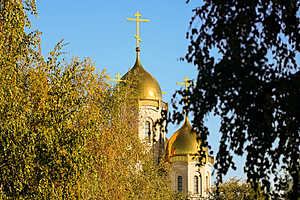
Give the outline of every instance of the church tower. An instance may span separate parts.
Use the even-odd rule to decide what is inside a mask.
[[[153,149],[154,154],[154,158],[158,160],[162,155],[164,151],[166,134],[164,125],[160,126],[155,124],[162,118],[162,111],[167,111],[168,107],[167,103],[163,102],[161,89],[159,84],[155,78],[148,72],[144,68],[141,63],[140,58],[140,52],[139,43],[141,40],[139,36],[139,22],[145,22],[150,20],[138,18],[141,16],[138,12],[133,16],[137,17],[135,19],[127,18],[128,21],[136,21],[137,25],[137,33],[135,37],[137,41],[136,54],[136,60],[134,66],[124,75],[122,79],[125,79],[128,74],[133,74],[139,79],[134,81],[138,82],[136,86],[137,90],[139,110],[139,117],[138,132],[139,138],[149,144]]]
[[[199,151],[200,142],[198,142],[196,132],[193,130],[188,118],[187,112],[185,110],[185,119],[183,125],[172,135],[167,144],[166,154],[168,159],[171,164],[171,170],[170,174],[171,182],[171,187],[176,191],[182,192],[186,194],[190,200],[198,200],[208,196],[208,192],[210,188],[211,180],[211,169],[214,162],[214,158],[208,154],[207,149],[206,150],[204,164],[202,167],[196,166],[198,162],[199,156],[198,149]],[[180,85],[185,85],[185,89],[187,90],[187,86],[191,84],[186,76],[185,83],[176,83]]]
[[[197,166],[199,154],[198,155],[199,145],[197,138],[196,133],[194,132],[186,114],[184,123],[172,136],[169,140],[165,148],[166,135],[165,128],[165,124],[156,126],[155,123],[159,121],[162,117],[162,112],[168,110],[168,104],[163,101],[161,89],[159,84],[151,74],[145,70],[140,61],[140,52],[139,43],[141,40],[139,36],[139,22],[146,22],[150,20],[140,19],[141,15],[137,12],[134,19],[127,18],[128,21],[135,21],[137,24],[137,33],[135,36],[137,42],[136,53],[136,60],[134,65],[122,78],[124,81],[129,74],[133,74],[135,78],[138,99],[139,113],[138,135],[140,139],[153,148],[154,158],[158,160],[165,153],[171,165],[171,184],[173,189],[187,194],[189,199],[194,200],[207,196],[207,191],[210,187],[211,175],[211,167],[214,162],[214,158],[210,156],[206,152],[205,165],[200,167]],[[187,77],[184,83],[178,83],[180,84],[184,84],[186,89],[189,84]]]
[[[193,200],[200,199],[207,196],[207,192],[210,188],[211,180],[211,169],[214,162],[214,158],[206,153],[205,165],[200,167],[195,165],[198,163],[199,154],[198,153],[199,148],[199,144],[197,140],[196,132],[193,131],[190,123],[187,116],[182,126],[172,135],[168,142],[166,151],[169,161],[171,164],[171,182],[173,190],[183,192],[188,195],[189,199]]]
[[[139,53],[139,47],[136,50],[136,61],[133,67],[124,76],[125,79],[128,74],[134,74],[137,78],[137,86],[136,84],[138,99],[139,111],[139,115],[138,134],[140,139],[145,142],[152,146],[155,153],[155,158],[157,159],[161,156],[164,151],[166,133],[165,135],[165,128],[154,124],[162,118],[162,111],[167,111],[168,107],[167,103],[163,102],[161,89],[158,83],[155,79],[150,73],[145,70],[141,63]]]

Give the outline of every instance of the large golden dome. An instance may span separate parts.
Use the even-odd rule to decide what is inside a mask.
[[[137,86],[139,98],[141,100],[151,100],[158,101],[162,100],[162,94],[161,89],[158,83],[152,75],[145,70],[141,64],[139,57],[139,52],[137,52],[137,56],[136,61],[132,69],[123,76],[122,79],[127,79],[125,78],[129,75],[127,74],[133,74],[137,76],[138,78]]]
[[[186,116],[184,123],[181,128],[174,133],[170,139],[168,143],[167,149],[168,153],[169,156],[178,155],[197,154],[198,152],[199,144],[197,140],[196,132],[193,131],[190,123]]]

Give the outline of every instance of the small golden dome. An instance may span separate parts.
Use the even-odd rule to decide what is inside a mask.
[[[184,123],[180,129],[175,132],[169,140],[167,149],[169,157],[170,156],[177,155],[196,154],[198,153],[199,144],[197,140],[196,132],[193,131],[190,123],[186,116]]]
[[[137,85],[139,98],[141,100],[153,100],[158,101],[162,100],[162,94],[161,89],[158,83],[152,75],[145,70],[141,64],[139,57],[139,52],[137,52],[137,56],[136,61],[134,65],[130,71],[125,74],[122,78],[122,79],[126,79],[126,78],[129,73],[136,74],[139,78]]]

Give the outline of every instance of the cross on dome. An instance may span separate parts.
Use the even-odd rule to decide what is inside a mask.
[[[117,75],[114,77],[117,77],[117,79],[109,79],[110,81],[114,81],[119,82],[126,81],[124,80],[119,79],[121,78],[121,76],[118,72]]]
[[[188,86],[191,85],[196,85],[196,83],[192,83],[188,82],[191,80],[186,77],[182,80],[186,81],[183,83],[175,83],[178,85],[185,85],[185,90],[187,91],[188,90]],[[187,99],[187,95],[185,98],[186,99],[186,103],[185,103],[187,107],[188,104]],[[185,109],[185,114],[187,118],[187,113]]]
[[[137,11],[135,15],[133,15],[137,18],[136,19],[130,18],[126,18],[128,22],[129,21],[136,21],[137,32],[136,35],[133,36],[136,38],[137,42],[137,50],[139,50],[139,43],[141,40],[140,36],[139,35],[139,22],[147,22],[150,20],[146,19],[142,19],[138,18],[141,17],[141,14]]]
[[[197,85],[195,83],[193,84],[194,83],[189,83],[190,79],[189,80],[186,76],[183,80],[186,82],[184,83],[175,83],[178,85],[185,85],[185,90],[187,91],[188,90],[188,86],[191,85]]]

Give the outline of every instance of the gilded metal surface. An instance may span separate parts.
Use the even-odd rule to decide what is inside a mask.
[[[148,100],[140,99],[139,102],[138,101],[140,107],[143,106],[150,106],[155,107],[156,110],[158,110],[160,106],[160,102],[156,100]]]
[[[198,142],[197,141],[196,134],[192,129],[192,127],[186,116],[184,123],[181,128],[176,131],[171,137],[168,142],[166,148],[169,159],[170,162],[174,162],[178,161],[187,162],[197,161],[199,157],[197,156],[199,156],[198,152],[200,143]],[[214,164],[214,157],[209,155],[206,147],[205,152],[206,156],[203,158],[202,162],[205,163],[209,163]]]
[[[186,76],[183,80],[186,82],[184,83],[175,83],[178,85],[185,85],[185,90],[187,91],[188,90],[188,86],[191,85],[196,85],[194,82],[194,84],[187,82],[191,80],[190,79],[189,80]]]
[[[150,100],[157,101],[158,105],[162,99],[162,94],[161,89],[158,83],[151,74],[146,71],[142,66],[139,59],[139,51],[140,53],[139,43],[141,40],[139,33],[139,22],[147,22],[150,20],[146,19],[142,19],[140,18],[141,16],[139,12],[135,12],[137,13],[133,16],[137,17],[135,19],[131,18],[127,18],[128,21],[135,21],[137,26],[136,25],[137,31],[135,37],[137,41],[136,47],[137,55],[136,62],[133,68],[126,74],[122,78],[122,80],[125,80],[128,74],[131,73],[137,76],[137,86],[139,98],[141,100]]]
[[[141,64],[139,57],[139,52],[137,52],[137,56],[135,64],[133,68],[126,74],[124,76],[122,79],[126,79],[126,76],[131,73],[136,75],[137,79],[138,79],[137,86],[138,91],[139,99],[144,100],[148,100],[161,101],[162,99],[162,94],[161,89],[158,83],[152,75],[145,70]]]
[[[136,21],[136,25],[137,25],[136,27],[137,31],[136,35],[134,35],[135,39],[136,37],[137,43],[136,45],[138,49],[139,47],[139,43],[141,40],[141,38],[139,36],[139,22],[147,22],[150,20],[146,19],[140,19],[139,17],[141,16],[139,12],[137,11],[138,12],[134,15],[136,18],[137,19],[127,18],[127,21]]]
[[[192,127],[186,116],[183,126],[173,134],[169,141],[168,146],[168,152],[169,156],[177,155],[190,154],[197,154],[199,145],[197,141],[196,134],[193,130],[192,132]]]
[[[125,81],[126,80],[121,80],[120,77],[121,77],[119,73],[118,72],[116,76],[114,76],[118,79],[109,79],[110,81],[121,82]]]
[[[191,85],[197,85],[194,83],[189,83],[189,80],[186,76],[184,80],[186,82],[184,83],[175,83],[178,85],[185,85],[185,90],[187,91],[188,90],[188,86]],[[187,100],[187,96],[185,97],[186,101],[186,105],[185,103],[186,107],[188,104]],[[187,113],[185,109],[185,117],[187,120]]]

